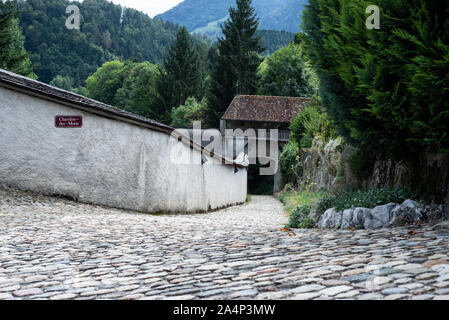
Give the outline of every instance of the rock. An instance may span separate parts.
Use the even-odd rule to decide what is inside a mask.
[[[307,293],[303,293],[299,294],[294,297],[295,300],[308,300],[316,298],[320,296],[320,293],[314,292],[311,292]]]
[[[391,219],[390,226],[403,226],[407,224],[419,222],[423,219],[422,211],[422,207],[416,202],[412,200],[406,200],[399,206],[392,210],[391,215]]]
[[[348,209],[343,212],[341,225],[341,229],[349,229],[352,227],[354,227],[353,222],[353,218],[354,210],[352,209]]]
[[[448,265],[449,263],[447,260],[443,259],[440,259],[436,260],[428,260],[424,265],[425,268],[430,268],[437,265]]]
[[[301,293],[305,293],[322,290],[324,288],[325,288],[324,286],[316,284],[312,284],[308,285],[304,285],[291,290],[291,292],[299,294]]]
[[[358,229],[362,229],[364,226],[365,221],[366,217],[370,214],[371,210],[366,208],[356,208],[353,213],[353,223],[354,227]]]
[[[321,294],[322,294],[326,296],[334,296],[338,294],[352,290],[354,289],[352,287],[343,285],[344,286],[339,286],[327,288],[328,289],[321,290]]]
[[[423,218],[427,221],[431,223],[434,223],[440,220],[444,217],[444,213],[443,206],[441,205],[432,205],[428,206],[424,206],[421,211]]]
[[[318,227],[322,229],[335,229],[340,227],[341,225],[343,212],[336,212],[336,208],[332,208],[330,209],[329,209],[323,214],[318,223]]]
[[[371,213],[365,217],[364,227],[369,230],[371,229],[375,229],[387,227],[390,223],[391,211],[398,207],[398,205],[392,203],[386,205],[378,206],[371,210]]]
[[[31,289],[26,289],[18,290],[14,291],[13,294],[16,297],[23,297],[33,295],[37,295],[43,293],[43,291],[39,288],[29,288]]]

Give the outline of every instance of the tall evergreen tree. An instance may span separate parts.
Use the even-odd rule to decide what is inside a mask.
[[[9,0],[5,1],[0,1],[0,68],[8,70],[12,72],[33,78],[37,76],[32,72],[32,68],[29,56],[24,47],[24,37],[19,26],[19,21],[17,17],[18,13],[17,8],[17,0]]]
[[[251,5],[253,0],[237,0],[235,8],[231,7],[229,11],[229,19],[223,24],[222,29],[223,37],[218,39],[218,53],[215,60],[210,87],[208,94],[207,123],[209,127],[218,127],[220,119],[234,97],[237,89],[238,83],[239,93],[246,94],[255,94],[257,90],[258,77],[257,70],[262,60],[261,55],[264,51],[260,39],[256,34],[259,25],[259,21],[256,15],[255,10]]]
[[[363,0],[311,0],[304,13],[304,32],[308,38],[309,54],[318,72],[321,86],[320,92],[323,103],[329,113],[335,120],[340,132],[350,142],[358,146],[368,155],[381,155],[403,159],[415,159],[416,155],[424,151],[449,153],[449,136],[448,132],[449,114],[447,103],[449,99],[449,28],[449,1],[417,0],[378,0],[377,4],[381,11],[380,22],[380,29],[369,30],[366,26],[366,9],[370,2]]]
[[[174,108],[185,104],[188,97],[196,97],[199,101],[202,97],[202,89],[204,68],[201,61],[198,50],[186,28],[184,27],[178,31],[176,41],[169,49],[168,54],[164,61],[163,69],[157,83],[157,88],[160,98],[157,107],[159,111],[157,120],[163,123],[169,124],[171,120],[170,118],[171,110]]]

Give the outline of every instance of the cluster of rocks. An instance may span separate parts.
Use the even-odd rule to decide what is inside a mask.
[[[400,204],[396,204],[392,203],[375,207],[374,209],[360,208],[350,209],[339,212],[334,208],[328,209],[320,218],[317,224],[318,227],[324,229],[376,229],[390,227],[397,227],[425,222],[433,223],[442,219],[443,215],[443,205],[424,205],[411,200],[407,200]]]

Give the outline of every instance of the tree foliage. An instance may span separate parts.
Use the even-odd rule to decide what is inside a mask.
[[[261,37],[261,43],[265,50],[264,55],[270,55],[274,53],[281,48],[287,45],[294,40],[295,34],[291,32],[286,31],[259,29],[256,33],[256,37]]]
[[[204,98],[202,101],[197,101],[194,97],[190,97],[186,100],[185,104],[171,110],[171,122],[170,126],[177,128],[193,128],[193,121],[198,121],[202,122],[204,118],[205,114],[206,102]]]
[[[17,0],[8,0],[4,2],[0,0],[0,68],[3,69],[32,78],[36,78],[36,76],[33,72],[31,62],[29,56],[24,47],[24,37],[20,28],[19,25],[17,6]]]
[[[317,87],[318,83],[317,78],[310,66],[304,54],[301,46],[293,43],[276,51],[272,56],[267,58],[261,66],[259,73],[260,77],[259,88],[259,94],[265,95],[282,96],[292,96],[297,97],[312,96],[317,93]]]
[[[167,56],[164,61],[163,70],[157,82],[157,90],[159,93],[158,108],[160,112],[159,117],[160,121],[167,124],[170,124],[170,114],[172,109],[184,104],[189,96],[201,99],[203,95],[203,83],[206,70],[204,60],[200,59],[200,54],[204,56],[208,53],[203,51],[199,52],[198,45],[194,44],[186,28],[183,27],[178,31],[176,41],[169,49]]]
[[[20,14],[20,23],[26,39],[25,48],[32,53],[31,60],[36,66],[36,73],[41,81],[48,83],[58,75],[71,77],[76,88],[84,84],[85,79],[96,71],[103,63],[117,59],[123,60],[133,59],[158,63],[162,61],[170,44],[174,41],[178,27],[170,22],[164,22],[158,19],[152,19],[143,13],[132,9],[126,9],[105,0],[86,0],[80,3],[74,3],[79,7],[81,16],[81,30],[68,30],[65,25],[67,17],[66,8],[73,3],[67,0],[19,0]]]
[[[261,54],[264,50],[261,45],[260,38],[255,36],[259,23],[254,9],[251,5],[252,0],[236,0],[236,7],[231,7],[229,11],[229,19],[222,25],[223,38],[219,38],[217,46],[218,51],[211,77],[210,89],[208,95],[208,109],[207,113],[208,125],[218,127],[219,120],[226,110],[235,95],[238,83],[239,89],[239,93],[246,94],[256,94],[258,77],[257,70],[261,62]]]
[[[318,137],[323,143],[327,143],[331,139],[338,137],[333,121],[328,116],[319,101],[312,99],[306,106],[303,111],[299,113],[291,122],[290,127],[291,133],[290,140],[296,143],[300,148],[310,148],[312,145],[313,139]]]
[[[335,118],[339,131],[348,140],[368,152],[403,158],[413,157],[418,152],[449,152],[449,137],[447,127],[449,120],[449,112],[447,102],[449,98],[449,1],[415,0],[380,0],[376,3],[381,11],[380,30],[367,30],[365,23],[367,16],[364,12],[370,3],[362,0],[311,0],[304,13],[304,31],[307,37],[310,56],[317,69],[321,86],[320,91],[323,102],[329,114]]]
[[[89,97],[117,107],[130,112],[157,120],[159,120],[158,110],[154,108],[157,97],[157,93],[155,89],[156,84],[156,80],[159,74],[159,68],[155,65],[153,65],[148,62],[138,63],[134,61],[128,61],[124,62],[116,61],[112,61],[106,63],[101,67],[91,76],[86,81],[87,92]]]

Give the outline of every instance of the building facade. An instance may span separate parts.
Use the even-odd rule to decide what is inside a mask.
[[[224,156],[235,159],[242,153],[248,155],[250,163],[255,164],[254,154],[248,150],[249,141],[254,138],[257,142],[257,148],[259,149],[262,143],[266,144],[265,148],[266,152],[266,160],[264,164],[268,162],[275,162],[276,169],[274,173],[274,193],[278,192],[280,187],[280,172],[278,162],[278,155],[281,153],[284,146],[289,140],[290,136],[290,122],[305,106],[308,98],[293,97],[259,96],[251,95],[237,95],[233,100],[221,120],[220,130],[222,131],[224,150]],[[228,133],[236,130],[240,130],[247,133],[249,129],[255,131],[255,138],[251,137],[237,137]],[[263,161],[263,156],[258,159]]]

